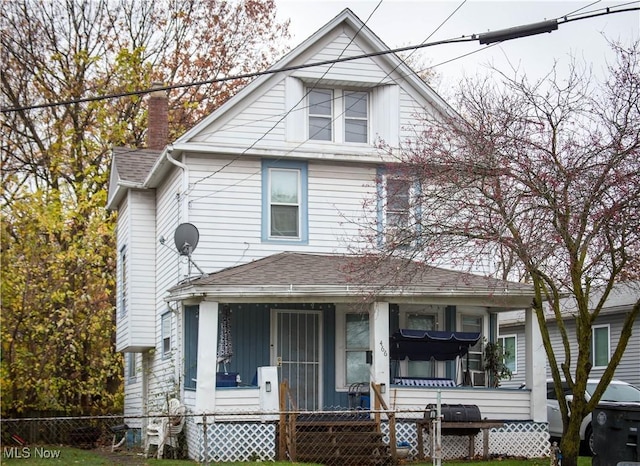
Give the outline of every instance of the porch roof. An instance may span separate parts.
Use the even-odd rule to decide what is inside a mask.
[[[258,299],[325,302],[388,301],[401,302],[479,305],[500,309],[520,309],[529,307],[534,296],[533,287],[524,284],[499,280],[482,276],[423,265],[417,262],[390,257],[282,252],[246,264],[224,269],[202,277],[188,280],[170,289],[167,300],[173,301],[193,298],[221,300],[227,302],[246,302],[247,298]]]

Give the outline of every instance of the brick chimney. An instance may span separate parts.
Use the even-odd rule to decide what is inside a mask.
[[[146,137],[146,145],[148,149],[162,150],[168,143],[168,100],[167,91],[160,89],[165,85],[160,82],[154,82],[151,88],[158,89],[151,92],[148,102],[148,125]]]

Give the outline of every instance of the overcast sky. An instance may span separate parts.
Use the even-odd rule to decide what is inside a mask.
[[[276,0],[279,19],[291,18],[292,46],[297,45],[347,7],[357,15],[391,48],[455,38],[563,17],[567,15],[602,11],[607,7],[623,5],[627,8],[640,7],[640,1],[528,1],[432,0],[375,0]],[[481,45],[477,41],[462,44],[442,45],[426,48],[422,53],[428,65],[436,65],[449,60],[455,60],[435,67],[440,75],[440,90],[446,90],[450,83],[457,82],[462,75],[473,75],[484,70],[489,63],[506,72],[513,67],[518,68],[532,78],[537,78],[550,69],[555,59],[560,68],[566,67],[570,57],[574,56],[591,64],[595,73],[601,73],[612,54],[606,39],[627,43],[640,37],[640,11],[613,14],[561,24],[555,32],[512,40],[493,46]],[[467,57],[456,58],[474,51]]]

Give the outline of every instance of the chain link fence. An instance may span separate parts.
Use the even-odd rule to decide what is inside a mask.
[[[124,418],[121,414],[112,416],[72,417],[53,417],[4,419],[0,420],[2,446],[45,445],[64,445],[82,448],[93,448],[99,445],[112,443],[114,433],[112,427],[124,424]]]
[[[164,447],[164,458],[190,458],[206,464],[211,463],[253,461],[285,461],[331,465],[372,465],[381,466],[430,457],[432,448],[430,434],[418,435],[419,421],[424,419],[424,412],[414,411],[337,410],[317,412],[246,412],[240,413],[184,414],[184,428],[174,433]],[[18,447],[28,445],[63,445],[78,448],[98,448],[131,452],[137,455],[144,453],[145,440],[142,427],[163,419],[170,420],[167,415],[138,417],[116,415],[112,416],[5,419],[0,420],[2,447]],[[487,449],[492,456],[506,456],[539,457],[548,456],[548,432],[544,423],[506,422],[504,427],[492,428],[489,435],[444,436],[442,442],[443,457],[448,458],[468,458],[472,441],[477,453]],[[149,455],[156,455],[158,450],[152,446]]]

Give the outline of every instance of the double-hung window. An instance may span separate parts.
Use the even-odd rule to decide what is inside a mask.
[[[263,196],[262,241],[276,241],[287,240],[297,242],[304,242],[308,241],[307,226],[307,167],[305,163],[297,162],[263,160],[263,186],[262,190]]]
[[[343,92],[344,114],[344,141],[356,143],[368,143],[368,92]]]
[[[381,244],[384,238],[384,243],[399,247],[408,246],[413,240],[416,232],[413,228],[412,223],[411,194],[412,196],[412,181],[405,178],[390,176],[384,176],[378,189],[379,207],[379,231],[384,233],[380,238]]]
[[[593,327],[592,336],[592,361],[593,367],[605,367],[608,365],[610,357],[610,330],[609,325],[599,325]]]
[[[308,91],[307,95],[308,111],[308,139],[318,141],[330,141],[340,143],[369,143],[369,136],[370,112],[369,107],[369,92],[363,91],[352,91],[340,89],[314,89]]]
[[[309,91],[308,96],[309,130],[309,139],[313,140],[328,141],[333,141],[333,91],[326,89],[314,89]]]

